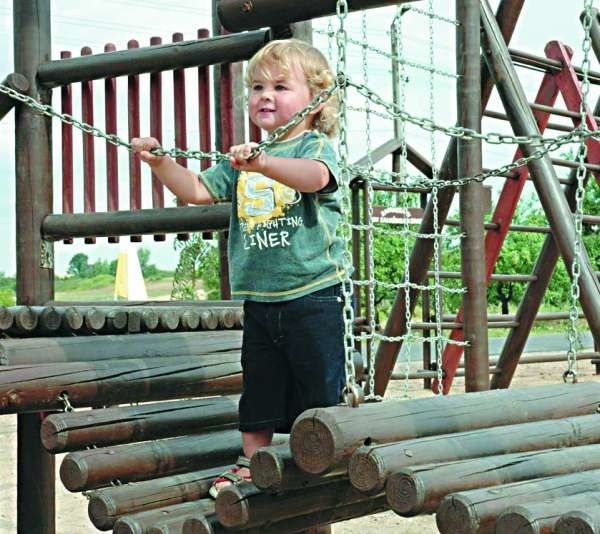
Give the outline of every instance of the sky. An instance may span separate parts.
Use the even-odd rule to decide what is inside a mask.
[[[183,32],[185,40],[194,39],[198,28],[212,28],[209,0],[177,0],[168,3],[155,0],[87,0],[85,4],[75,0],[53,0],[52,5],[52,55],[55,60],[64,49],[77,56],[82,46],[90,46],[95,53],[102,50],[105,43],[112,42],[120,49],[125,48],[128,40],[134,38],[143,46],[148,44],[151,36],[161,36],[168,43],[174,32]],[[436,123],[452,126],[455,120],[455,78],[454,25],[442,18],[454,20],[454,1],[433,0],[433,6],[440,18],[434,20],[431,27],[428,18],[418,10],[427,10],[427,2],[412,2],[413,9],[402,18],[403,56],[416,65],[428,63],[431,57],[441,74],[434,76],[431,94],[429,73],[407,64],[406,108],[413,116],[428,117],[432,112]],[[583,0],[526,0],[510,47],[543,56],[544,45],[550,40],[559,39],[575,50],[574,63],[581,64],[583,32],[579,19]],[[15,271],[14,121],[12,112],[0,121],[0,177],[3,193],[0,197],[0,227],[6,230],[0,234],[0,249],[8,252],[0,257],[0,272],[12,276]],[[389,57],[369,51],[364,56],[362,47],[349,43],[347,69],[353,79],[370,87],[388,102],[392,97]],[[367,42],[372,49],[389,50],[389,25],[395,14],[395,7],[369,10],[367,18],[353,13],[347,20],[348,34],[355,40]],[[351,162],[364,155],[366,147],[375,147],[392,137],[392,123],[375,115],[365,122],[364,114],[351,111],[348,125]],[[64,275],[71,257],[78,252],[86,253],[92,262],[100,259],[115,260],[122,245],[108,244],[106,238],[99,238],[95,245],[86,245],[78,238],[73,245],[55,244],[55,274]],[[4,53],[0,54],[0,79],[13,70],[12,0],[0,0],[0,46]],[[431,134],[409,124],[406,131],[409,142],[439,164],[444,154],[447,137],[443,134]],[[160,268],[173,269],[177,261],[172,242],[154,243],[152,236],[145,236],[141,245],[151,251],[150,261]],[[337,22],[334,18],[314,20],[315,44],[325,53],[333,52],[332,63],[336,65],[335,44],[325,34],[330,27],[336,28]],[[515,147],[486,146],[484,150],[484,166],[493,167],[510,162]],[[542,75],[518,68],[518,73],[529,99],[533,100]],[[97,140],[97,203],[100,210],[105,196],[102,184],[104,144]],[[60,179],[60,122],[53,118],[55,181]],[[192,147],[198,135],[192,116],[196,113],[193,81],[188,89],[190,119],[189,142]],[[95,110],[96,124],[103,125],[102,81],[97,81],[94,88],[97,99]],[[485,119],[482,130],[510,133],[510,127],[503,122]],[[172,120],[164,116],[164,146],[174,147]],[[163,90],[165,113],[170,111],[170,76],[165,75]],[[127,154],[120,153],[121,177],[125,179]],[[495,95],[488,108],[500,111],[503,107]],[[121,116],[119,134],[126,139],[126,118]],[[55,212],[60,213],[60,190],[55,188]],[[353,94],[351,103],[358,107],[366,105],[362,98]],[[79,87],[73,89],[75,114],[79,112],[78,101]],[[143,178],[145,199],[150,179],[146,170]],[[598,95],[598,88],[592,87],[589,100],[594,102]],[[593,70],[600,70],[593,52],[590,57]],[[142,132],[148,132],[147,117],[142,117]],[[59,110],[59,91],[55,90],[54,107]],[[122,190],[122,205],[128,205],[126,191]],[[81,146],[81,137],[75,133],[75,147]],[[199,169],[199,162],[192,161],[189,168]],[[430,54],[430,28],[433,30],[432,49]],[[75,211],[82,211],[76,200]],[[498,0],[490,2],[495,9]],[[147,83],[142,75],[142,88]]]

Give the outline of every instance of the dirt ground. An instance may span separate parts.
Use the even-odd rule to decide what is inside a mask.
[[[2,456],[0,463],[0,534],[11,534],[16,532],[16,416],[0,416],[0,449]],[[437,532],[434,516],[421,516],[408,519],[398,516],[392,511],[335,524],[334,534],[370,534],[374,532],[378,534],[425,534]],[[80,493],[73,494],[64,489],[57,474],[56,493],[56,534],[91,534],[100,532],[93,527],[87,518],[87,501]],[[556,363],[521,365],[513,381],[513,387],[557,383],[562,383],[562,374],[566,367],[565,363]],[[412,380],[408,383],[401,381],[391,382],[387,396],[391,398],[399,398],[408,394],[413,398],[432,394],[423,390],[421,381]],[[588,361],[580,361],[579,366],[579,380],[600,380],[594,373],[594,366]],[[464,391],[464,380],[456,378],[452,390],[457,393]],[[56,460],[57,472],[63,455],[59,455]]]

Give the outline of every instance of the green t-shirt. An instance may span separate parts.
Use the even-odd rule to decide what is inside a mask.
[[[229,232],[229,255],[232,298],[237,299],[270,302],[291,300],[342,281],[344,277],[344,242],[335,230],[341,218],[340,195],[337,185],[338,166],[334,149],[329,139],[317,131],[308,131],[296,137],[276,143],[265,150],[273,156],[319,160],[327,166],[331,175],[331,183],[319,193],[302,193],[258,173],[241,172],[232,168],[227,160],[201,173],[200,177],[215,201],[232,201],[232,210]]]

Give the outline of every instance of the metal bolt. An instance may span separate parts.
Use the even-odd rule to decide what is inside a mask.
[[[248,13],[252,11],[254,6],[253,7],[253,3],[251,0],[247,0],[249,1],[244,2],[242,6],[242,10],[244,13]]]

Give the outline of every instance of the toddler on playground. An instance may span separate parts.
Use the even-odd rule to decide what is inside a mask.
[[[270,445],[274,432],[289,432],[295,417],[309,408],[335,405],[339,402],[344,381],[343,301],[340,285],[345,276],[343,241],[335,231],[341,217],[336,156],[330,138],[337,130],[337,99],[333,95],[308,113],[303,120],[288,130],[277,142],[254,155],[255,142],[230,147],[230,158],[197,175],[166,156],[153,155],[150,150],[160,145],[154,138],[131,139],[133,150],[150,166],[159,180],[181,200],[195,205],[231,200],[232,208],[229,232],[231,298],[244,300],[244,326],[242,348],[243,390],[239,405],[239,428],[242,433],[244,455],[233,468],[217,480],[211,490],[213,497],[223,485],[249,480],[248,460],[259,447]],[[246,74],[249,118],[254,124],[269,133],[287,123],[298,112],[306,108],[317,95],[333,85],[334,80],[326,59],[317,49],[302,41],[291,39],[270,42],[250,60]]]

